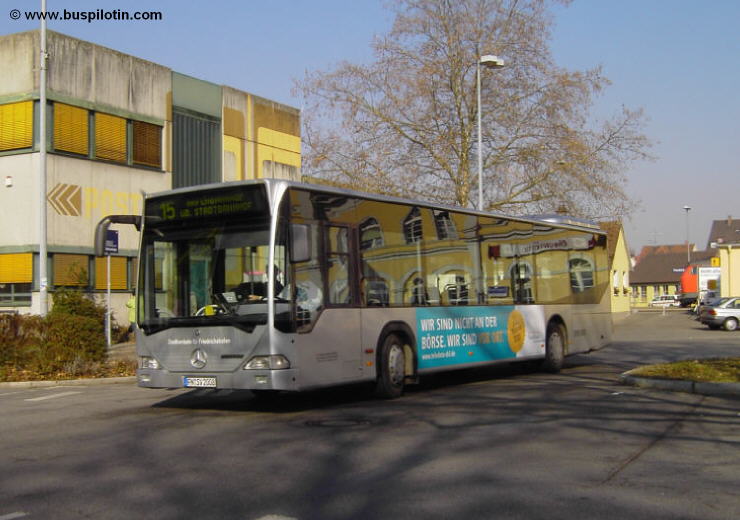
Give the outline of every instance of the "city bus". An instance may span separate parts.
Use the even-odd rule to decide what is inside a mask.
[[[610,342],[611,326],[607,237],[596,225],[564,218],[520,218],[336,188],[274,179],[261,179],[182,188],[145,196],[142,216],[112,215],[101,220],[96,230],[96,254],[102,254],[106,231],[111,224],[133,224],[140,232],[136,309],[137,377],[139,387],[245,389],[264,394],[365,382],[373,384],[377,395],[386,398],[400,397],[405,386],[430,373],[516,361],[533,361],[548,371],[559,371],[566,356],[598,349]]]

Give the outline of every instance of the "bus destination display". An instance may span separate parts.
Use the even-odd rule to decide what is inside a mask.
[[[259,189],[240,190],[236,191],[232,190],[226,191],[213,191],[205,193],[187,193],[161,198],[154,199],[148,202],[146,216],[158,217],[165,221],[186,221],[219,217],[230,217],[264,211],[264,192]]]

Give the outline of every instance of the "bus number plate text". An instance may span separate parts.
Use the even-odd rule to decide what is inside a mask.
[[[216,388],[216,377],[184,377],[183,380],[183,387],[206,388]]]

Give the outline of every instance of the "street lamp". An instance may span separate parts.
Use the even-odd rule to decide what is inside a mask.
[[[499,69],[504,67],[504,60],[492,55],[485,55],[480,57],[477,63],[477,110],[478,132],[478,170],[479,192],[478,209],[483,211],[483,202],[482,147],[482,134],[481,111],[481,65],[493,69]]]
[[[690,253],[689,236],[689,212],[692,208],[686,204],[683,208],[686,212],[686,234],[687,256],[687,265],[690,265],[691,261]]]

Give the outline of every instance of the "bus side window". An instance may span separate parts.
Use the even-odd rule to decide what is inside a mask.
[[[331,225],[326,227],[327,235],[326,250],[327,278],[327,288],[329,292],[329,303],[333,305],[348,305],[352,303],[352,289],[350,277],[350,266],[351,256],[349,250],[349,228],[340,226]]]
[[[311,250],[308,261],[293,263],[295,285],[296,311],[296,319],[298,328],[310,326],[317,318],[324,305],[324,297],[321,265],[319,260],[320,256],[316,249],[320,242],[318,234],[321,226],[315,225],[308,226],[310,239]]]

